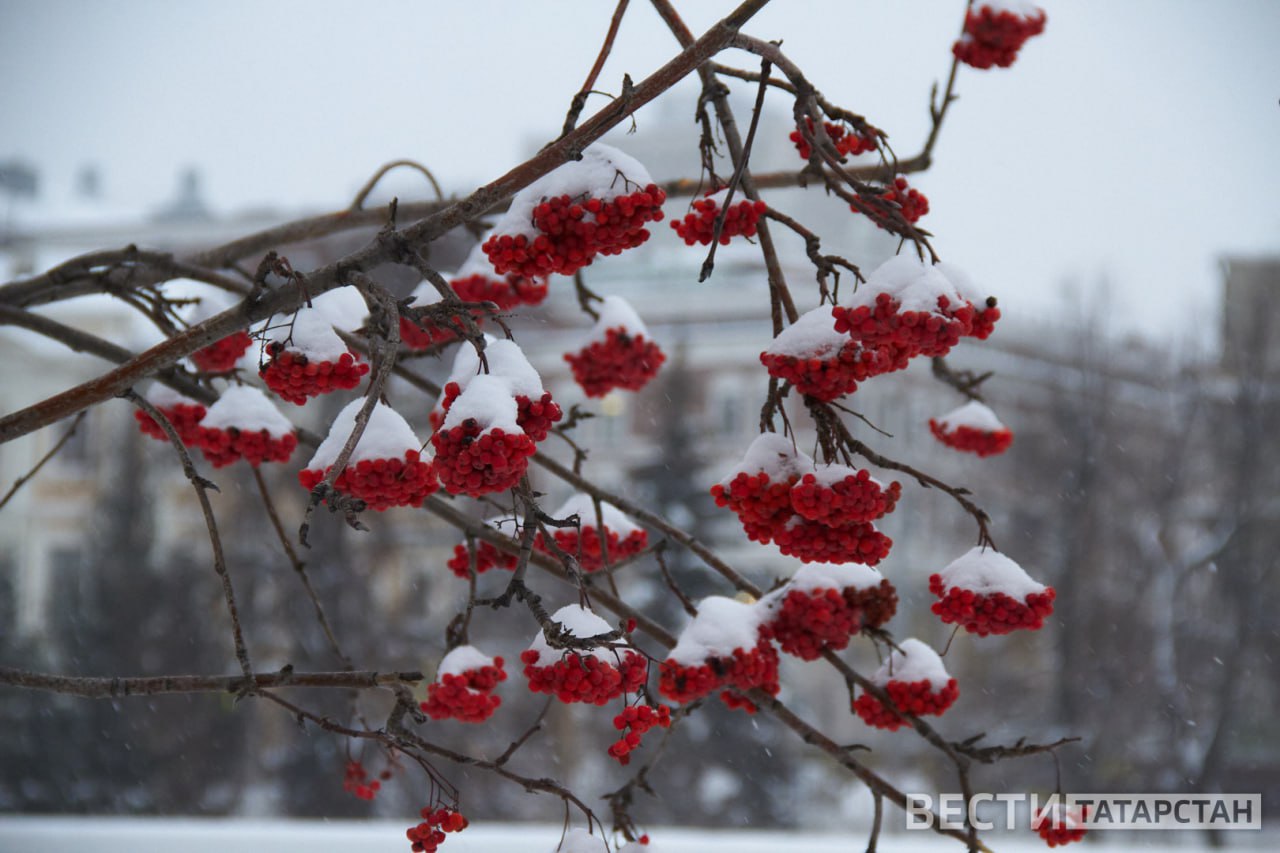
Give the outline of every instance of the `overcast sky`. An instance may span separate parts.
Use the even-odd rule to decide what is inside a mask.
[[[116,202],[150,206],[170,196],[179,169],[199,165],[209,200],[222,211],[253,206],[337,209],[379,163],[402,156],[422,160],[453,190],[466,191],[510,168],[533,141],[553,138],[595,55],[615,4],[609,0],[471,0],[464,2],[218,2],[3,0],[0,4],[0,160],[19,157],[38,166],[49,196],[66,196],[76,168],[90,161],[102,166],[105,192]],[[1216,324],[1217,258],[1226,253],[1280,253],[1280,4],[1270,0],[1075,0],[1047,4],[1047,33],[1029,42],[1013,70],[961,70],[958,102],[937,149],[935,168],[915,181],[933,202],[926,221],[941,254],[990,283],[1008,311],[1043,317],[1057,309],[1064,279],[1090,283],[1109,275],[1117,327],[1180,336],[1194,325]],[[959,0],[776,0],[746,28],[752,35],[778,40],[830,100],[862,113],[890,133],[899,155],[913,154],[926,134],[928,87],[945,73],[964,4]],[[645,0],[634,0],[599,88],[616,91],[623,71],[638,80],[673,55],[675,44]],[[733,6],[728,0],[684,0],[688,23],[698,33]]]

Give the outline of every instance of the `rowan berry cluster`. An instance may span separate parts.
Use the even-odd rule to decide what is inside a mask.
[[[174,402],[167,405],[159,405],[155,406],[171,423],[183,444],[189,447],[197,446],[200,436],[200,423],[207,411],[205,405],[192,401],[190,402]],[[157,422],[145,411],[135,409],[134,416],[142,433],[150,437],[168,442],[168,436]]]
[[[941,599],[930,608],[944,623],[961,625],[968,632],[981,636],[1006,634],[1019,629],[1038,630],[1043,626],[1044,618],[1052,613],[1056,591],[1049,587],[1045,593],[1031,593],[1024,602],[999,592],[983,594],[954,587],[946,589],[939,575],[935,574],[930,577],[930,591]]]
[[[895,481],[886,487],[870,475],[869,471],[829,465],[820,480],[818,473],[807,473],[789,490],[792,508],[805,519],[836,527],[853,523],[874,521],[893,511],[901,494],[901,484]],[[844,476],[834,480],[832,473],[837,476],[847,471]]]
[[[377,779],[371,779],[360,761],[352,759],[345,764],[343,789],[360,799],[371,801],[375,798],[381,787],[381,782]],[[381,778],[390,778],[390,771],[383,771]]]
[[[334,481],[333,486],[337,491],[363,500],[371,510],[381,511],[397,506],[419,507],[427,497],[439,488],[432,460],[423,460],[418,449],[406,450],[403,458],[364,459],[346,466]],[[323,470],[303,469],[298,476],[300,484],[309,491],[322,482],[328,472],[327,468]]]
[[[431,440],[436,456],[436,468],[441,485],[451,494],[466,494],[474,497],[515,487],[527,469],[528,459],[537,451],[534,442],[521,431],[509,432],[498,426],[485,427],[477,418],[466,418],[453,427],[444,426],[433,435]]]
[[[501,704],[501,698],[492,694],[497,684],[507,678],[502,657],[494,657],[489,664],[455,673],[442,673],[436,681],[428,685],[428,699],[420,705],[422,711],[435,720],[452,719],[464,722],[477,723],[487,720]]]
[[[1013,433],[1007,428],[990,430],[964,425],[951,426],[944,421],[930,419],[929,426],[933,435],[943,444],[957,450],[973,453],[981,457],[997,455],[1006,451],[1012,445]]]
[[[460,832],[468,826],[468,820],[460,813],[452,809],[438,808],[433,810],[428,807],[421,810],[422,822],[406,831],[407,838],[411,843],[411,848],[414,853],[436,853],[439,847],[446,839],[446,833]]]
[[[1044,618],[1052,613],[1056,590],[1033,580],[1017,563],[991,548],[976,547],[930,577],[929,590],[941,600],[932,604],[932,610],[946,623],[955,623],[980,636],[1006,634],[1018,629],[1037,630],[1042,627]]]
[[[446,344],[459,339],[460,335],[456,329],[440,326],[425,320],[420,324],[403,315],[399,318],[399,329],[401,342],[407,348],[413,351],[421,351],[436,346]]]
[[[252,339],[246,331],[238,331],[190,354],[191,358],[199,370],[205,373],[226,373],[231,371],[237,362],[252,345]]]
[[[865,629],[876,629],[886,623],[895,613],[898,599],[895,589],[886,578],[867,586],[850,585],[840,588],[795,589],[785,585],[771,604],[772,615],[765,627],[782,651],[805,660],[815,660],[826,649],[839,650],[846,647],[853,634]]]
[[[601,503],[597,517],[596,505],[590,496],[580,493],[572,496],[554,513],[554,517],[567,520],[576,517],[578,521],[577,527],[556,527],[551,535],[559,549],[576,557],[581,568],[587,572],[597,571],[606,565],[606,555],[609,565],[639,553],[648,545],[648,532],[633,523],[612,505]],[[549,554],[554,551],[540,532],[534,546]],[[597,525],[602,525],[604,534],[602,539]]]
[[[503,277],[479,272],[451,279],[450,286],[464,302],[492,302],[502,311],[509,311],[521,305],[535,306],[544,301],[549,291],[548,279],[544,276],[529,277],[520,275],[508,275]]]
[[[518,555],[500,550],[489,542],[477,540],[475,544],[475,572],[479,574],[498,567],[512,572],[518,564]],[[458,578],[467,579],[472,560],[466,543],[455,544],[453,557],[445,564]]]
[[[727,190],[713,190],[708,192],[706,198],[694,201],[691,205],[692,210],[682,219],[672,220],[671,226],[687,245],[691,246],[695,244],[708,245],[715,239],[715,225],[722,212]],[[768,208],[764,201],[745,199],[737,203],[730,205],[725,213],[719,239],[720,245],[726,245],[736,236],[752,237],[756,234],[758,221]]]
[[[898,709],[903,712],[917,716],[930,715],[940,716],[955,702],[959,694],[958,684],[955,679],[950,679],[941,689],[937,689],[929,679],[910,682],[892,680],[882,686]],[[886,706],[877,698],[869,693],[863,693],[853,703],[853,709],[868,725],[889,730],[896,730],[907,723],[906,719]]]
[[[856,391],[858,384],[871,377],[894,369],[884,350],[875,348],[865,348],[853,341],[844,340],[841,344],[826,351],[821,355],[802,356],[766,351],[760,354],[760,359],[770,376],[792,383],[798,392],[826,402]],[[830,308],[817,310],[829,316]]]
[[[660,704],[655,708],[648,705],[641,704],[626,707],[613,721],[614,727],[620,731],[631,729],[608,748],[608,754],[624,766],[630,763],[630,753],[640,746],[643,735],[655,727],[667,728],[671,725],[670,707]]]
[[[304,405],[311,398],[337,390],[349,390],[358,386],[362,377],[369,372],[369,365],[350,352],[342,354],[337,361],[320,361],[308,359],[306,355],[287,349],[281,342],[271,342],[266,348],[269,358],[259,371],[266,385],[280,397],[297,405]]]
[[[287,462],[297,445],[297,437],[292,432],[281,435],[273,435],[266,430],[242,430],[236,427],[218,428],[201,427],[198,445],[205,457],[216,468],[225,467],[242,458],[255,467],[264,462]]]
[[[834,145],[836,152],[842,156],[854,156],[876,150],[877,142],[874,129],[868,127],[866,132],[847,127],[845,125],[824,121],[823,128]],[[809,160],[812,152],[811,146],[803,133],[798,129],[791,132],[789,138],[795,145],[802,159]],[[812,136],[815,132],[815,126],[812,118],[806,118],[807,128]]]
[[[528,459],[536,450],[535,443],[546,438],[553,424],[562,417],[562,411],[542,385],[542,381],[519,347],[510,340],[494,340],[486,336],[484,363],[473,347],[460,348],[440,401],[439,423],[431,440],[436,452],[436,467],[441,483],[449,493],[477,496],[514,487],[527,469]]]
[[[617,388],[633,391],[641,390],[656,375],[665,360],[665,355],[654,341],[621,327],[607,329],[602,340],[591,341],[578,352],[565,354],[564,358],[570,365],[575,380],[589,397],[602,397]]]
[[[904,368],[911,357],[918,356],[933,357],[946,355],[961,337],[971,332],[974,313],[972,305],[941,293],[931,304],[904,309],[902,301],[889,292],[879,292],[871,305],[837,306],[832,309],[835,329],[848,335],[864,347],[880,348],[884,360],[895,370]]]
[[[494,234],[482,246],[498,274],[512,273],[529,277],[545,276],[552,273],[571,275],[592,262],[597,255],[615,255],[644,243],[651,235],[644,225],[663,218],[661,207],[666,197],[665,192],[655,184],[649,184],[641,190],[607,199],[582,195],[561,195],[544,199],[533,208],[532,221],[536,234]]]
[[[926,196],[910,186],[904,177],[898,176],[884,192],[876,196],[879,201],[897,210],[906,221],[913,224],[929,212],[929,202]],[[859,199],[850,204],[850,209],[855,212],[865,214],[878,226],[884,228],[891,218],[883,206]]]
[[[778,673],[779,659],[777,651],[765,637],[760,636],[755,646],[750,648],[737,647],[727,656],[712,657],[696,664],[683,663],[670,657],[660,665],[659,694],[675,702],[686,703],[698,700],[723,687],[745,692],[758,688],[774,696],[780,690]],[[721,697],[730,707],[740,707],[754,713],[755,706],[726,690]]]
[[[516,423],[535,442],[541,442],[547,437],[553,425],[561,419],[562,411],[552,398],[550,392],[544,392],[541,396],[532,400],[526,395],[514,395],[517,407]],[[462,392],[463,388],[459,382],[451,381],[445,385],[441,399],[441,422],[454,402]]]
[[[597,571],[606,565],[604,543],[594,524],[583,523],[580,531],[572,528],[558,528],[553,533],[556,544],[563,551],[576,557],[581,568],[588,573]],[[631,530],[624,538],[606,524],[604,528],[608,559],[610,564],[632,556],[642,551],[648,545],[648,532],[642,529]],[[539,549],[551,553],[540,535],[536,545]]]
[[[958,60],[977,69],[988,69],[994,66],[1006,68],[1013,64],[1023,44],[1029,39],[1043,32],[1047,18],[1043,11],[1012,7],[1006,2],[980,2],[967,11],[963,35],[951,48]]]
[[[1051,848],[1082,840],[1087,833],[1087,829],[1081,825],[1088,817],[1088,806],[1083,806],[1068,808],[1059,803],[1055,803],[1036,814],[1031,827]]]
[[[579,702],[601,706],[625,693],[634,693],[643,685],[647,677],[647,662],[639,652],[628,650],[611,660],[591,653],[581,654],[571,652],[549,663],[538,664],[545,658],[538,649],[527,649],[520,655],[531,692],[555,695],[562,703]]]
[[[782,553],[809,562],[857,562],[873,566],[887,555],[893,542],[870,523],[893,509],[902,488],[896,482],[885,489],[865,472],[841,466],[815,466],[812,459],[794,449],[786,438],[765,433],[751,446],[741,469],[732,474],[732,478],[712,486],[711,492],[718,506],[727,506],[737,514],[749,538],[760,543],[774,542]]]
[[[772,541],[783,554],[795,557],[806,563],[812,562],[839,563],[853,562],[874,566],[887,556],[892,546],[892,540],[880,532],[870,523],[858,522],[837,527],[793,517],[783,525],[772,530]]]

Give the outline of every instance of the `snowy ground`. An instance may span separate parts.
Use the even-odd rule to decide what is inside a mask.
[[[276,821],[173,819],[0,817],[0,853],[228,853],[232,851],[267,851],[271,853],[406,853],[409,847],[404,835],[405,823],[381,821]],[[865,836],[808,835],[778,832],[738,832],[651,828],[654,853],[853,853],[865,849]],[[560,827],[543,825],[474,825],[442,846],[442,853],[553,853],[560,838]],[[1137,850],[1183,852],[1208,849],[1201,833],[1161,834],[1137,832],[1111,832],[1108,838],[1070,849],[1085,852]],[[957,843],[922,832],[882,836],[879,849],[887,853],[941,853],[963,849]],[[1280,837],[1273,832],[1235,832],[1226,840],[1230,847],[1264,850],[1280,850]],[[1048,849],[1037,837],[1023,835],[1015,839],[994,836],[987,842],[1000,853],[1045,853]]]

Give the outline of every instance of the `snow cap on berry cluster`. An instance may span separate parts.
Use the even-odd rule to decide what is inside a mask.
[[[1024,17],[1035,17],[1042,13],[1041,8],[1029,0],[981,0],[975,4],[977,10],[987,6],[994,13],[1007,12]]]
[[[568,635],[581,639],[602,635],[615,631],[614,627],[594,613],[579,605],[568,605],[556,611],[552,616],[552,621],[560,623]],[[593,656],[602,661],[615,664],[621,652],[613,649],[598,647],[589,650],[578,648],[568,650],[553,648],[546,640],[544,633],[540,631],[529,645],[528,650],[537,651],[539,664],[545,666],[559,659],[567,650],[582,657]]]
[[[507,211],[495,224],[490,234],[534,237],[538,232],[534,224],[534,208],[545,199],[568,195],[572,197],[586,195],[606,202],[654,183],[649,173],[640,162],[616,148],[597,142],[584,149],[580,160],[567,162],[528,186],[513,197]]]
[[[878,294],[885,293],[900,302],[900,312],[926,312],[939,313],[938,298],[945,295],[952,310],[963,305],[965,300],[953,282],[935,265],[921,259],[910,253],[902,253],[888,260],[869,275],[866,281],[859,286],[847,304],[849,308],[865,307],[874,310]]]
[[[809,593],[823,589],[855,589],[860,590],[877,588],[884,579],[880,572],[869,566],[853,563],[838,564],[832,563],[807,563],[800,568],[784,586],[771,595],[797,590]]]
[[[282,349],[303,355],[311,362],[336,362],[350,350],[334,330],[331,320],[322,312],[314,308],[303,308],[298,310],[292,322],[284,322],[268,329],[266,333],[268,341],[279,345]]]
[[[974,400],[963,405],[943,416],[934,420],[939,428],[948,431],[963,427],[984,432],[995,432],[1007,429],[991,408],[978,401]]]
[[[461,675],[467,672],[480,670],[486,667],[495,667],[495,658],[485,654],[475,647],[470,645],[463,645],[453,649],[442,658],[438,666],[436,675],[437,681],[448,675]]]
[[[850,340],[847,334],[836,331],[830,305],[823,305],[805,313],[779,334],[765,351],[766,354],[799,358],[823,358],[837,353]]]
[[[311,299],[311,307],[327,320],[333,328],[345,332],[354,332],[363,325],[368,315],[368,308],[364,298],[354,286],[346,285],[326,292]]]
[[[811,471],[804,472],[813,474],[816,482],[820,485],[828,488],[842,482],[849,477],[858,477],[861,471],[856,468],[838,463],[815,464]],[[885,488],[885,484],[873,476],[868,476],[867,481],[882,489]]]
[[[940,657],[931,647],[919,640],[912,638],[902,641],[899,645],[900,649],[895,649],[888,660],[873,674],[872,681],[877,685],[883,687],[891,681],[909,684],[927,680],[933,690],[944,690],[951,680]]]
[[[792,476],[800,476],[813,472],[815,467],[813,459],[795,447],[791,439],[778,433],[762,433],[752,442],[740,463],[720,481],[727,490],[736,476],[742,473],[750,474],[765,473],[771,480],[784,482]]]
[[[1024,601],[1028,595],[1045,593],[1048,588],[1032,579],[1018,563],[992,548],[983,548],[979,546],[972,549],[941,570],[938,574],[946,588],[960,588],[982,595],[1001,593],[1019,601]]]
[[[944,261],[936,264],[934,268],[947,279],[962,298],[979,310],[985,309],[988,298],[992,295],[979,285],[967,271],[953,263]]]
[[[518,407],[509,383],[503,378],[490,374],[481,374],[471,379],[466,388],[451,405],[441,429],[446,432],[470,419],[476,421],[482,432],[498,427],[508,434],[517,434],[523,432],[517,423]]]
[[[497,339],[485,334],[484,359],[488,366],[488,375],[499,378],[506,383],[512,396],[524,396],[533,401],[541,398],[545,391],[540,375],[515,342],[507,339]],[[466,345],[459,348],[446,384],[455,381],[464,392],[472,380],[485,374],[483,365],[478,354],[473,346]]]
[[[671,649],[667,659],[683,666],[698,666],[713,658],[731,657],[736,649],[750,651],[758,644],[760,627],[768,615],[765,608],[720,596],[709,596],[697,604],[697,614],[683,630],[675,647]]]
[[[594,502],[590,496],[584,493],[576,493],[567,500],[552,516],[557,519],[564,519],[577,514],[581,528],[597,526],[597,516]],[[600,517],[607,528],[624,538],[631,533],[641,529],[617,508],[607,503],[601,502]]]
[[[200,426],[210,429],[236,429],[242,432],[257,432],[265,430],[271,437],[275,438],[294,433],[294,427],[263,392],[250,386],[233,386],[226,389],[215,403],[210,407]]]
[[[630,337],[640,337],[651,338],[645,325],[630,303],[619,295],[604,296],[598,308],[598,318],[587,338],[587,342],[606,342],[608,338],[607,332],[611,329],[622,328]]]
[[[402,416],[385,403],[377,402],[374,407],[360,439],[349,460],[349,466],[364,460],[403,458],[408,450],[420,451],[429,458],[430,450],[423,450],[422,443]],[[333,465],[355,427],[356,417],[365,401],[361,398],[349,402],[335,418],[324,441],[320,444],[306,468],[310,470],[324,470]]]
[[[154,406],[161,409],[177,405],[200,406],[204,404],[168,386],[162,382],[154,381],[143,397]]]

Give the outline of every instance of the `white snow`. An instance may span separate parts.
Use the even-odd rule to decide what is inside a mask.
[[[606,342],[608,330],[621,328],[632,337],[649,337],[647,328],[628,301],[618,296],[605,296],[598,308],[598,319],[588,335],[587,342]]]
[[[836,331],[831,305],[823,305],[805,313],[779,334],[765,351],[768,354],[801,358],[823,358],[837,353],[843,345],[851,340],[848,335]]]
[[[564,519],[576,514],[579,518],[582,527],[596,527],[597,517],[594,503],[591,497],[584,493],[576,493],[567,500],[552,516],[557,519]],[[606,527],[624,537],[640,528],[619,510],[610,504],[602,502],[600,515]]]
[[[1034,3],[1027,0],[982,0],[974,5],[979,9],[986,7],[991,9],[995,13],[1006,11],[1025,18],[1033,18],[1043,14],[1042,10]]]
[[[1002,593],[1024,602],[1027,596],[1044,592],[1046,587],[1032,579],[1016,562],[992,548],[975,547],[948,565],[938,573],[945,586],[970,590],[978,594]]]
[[[848,588],[861,590],[877,587],[883,579],[883,575],[875,569],[866,565],[850,563],[844,564],[809,563],[797,571],[786,585],[774,594],[781,593],[783,598],[791,590],[810,592],[821,589],[831,589],[842,590]]]
[[[561,844],[549,853],[607,853],[610,849],[606,841],[602,836],[590,834],[587,830],[580,828],[572,828],[566,834]]]
[[[980,312],[986,309],[986,301],[991,295],[970,276],[967,271],[950,262],[941,262],[936,265],[936,269],[943,274],[961,296],[976,308]]]
[[[912,638],[903,641],[899,644],[901,651],[895,649],[888,660],[873,674],[872,681],[883,688],[890,680],[906,683],[928,681],[933,689],[938,690],[945,688],[951,677],[947,672],[941,659],[933,649],[921,641]]]
[[[248,386],[233,385],[225,390],[216,402],[210,407],[201,423],[203,427],[218,429],[236,428],[242,431],[253,432],[264,430],[272,437],[278,438],[293,432],[294,427],[261,390]]]
[[[445,430],[451,429],[468,419],[474,419],[481,425],[481,433],[496,427],[509,434],[522,432],[517,421],[518,407],[507,381],[499,377],[483,374],[473,378],[451,406],[442,426]]]
[[[457,382],[460,387],[465,387],[472,377],[482,372],[481,364],[475,348],[469,343],[465,346],[460,346],[455,353],[450,373],[446,382]],[[484,337],[486,349],[498,340],[485,332]]]
[[[712,658],[730,657],[737,648],[748,652],[757,645],[760,625],[767,616],[767,608],[719,596],[708,596],[697,605],[697,614],[683,630],[676,645],[668,655],[668,659],[685,666],[697,666]]]
[[[437,680],[446,675],[460,675],[466,672],[478,670],[494,665],[494,658],[485,654],[475,647],[470,645],[464,645],[455,648],[446,654],[439,663],[436,675]]]
[[[514,341],[494,338],[486,334],[484,355],[489,369],[489,376],[499,378],[506,382],[512,396],[524,396],[532,400],[540,399],[545,391],[540,375]],[[484,367],[473,345],[465,344],[457,352],[447,382],[456,382],[461,389],[466,389],[471,381],[483,373]]]
[[[796,449],[791,439],[778,433],[762,433],[751,444],[739,465],[721,480],[721,484],[727,488],[733,479],[740,473],[754,474],[762,472],[767,473],[772,481],[786,480],[793,474],[801,476],[814,470],[814,460]]]
[[[829,488],[849,477],[857,477],[860,472],[856,468],[836,463],[814,465],[813,471],[808,473],[813,473],[818,484]],[[883,489],[884,485],[881,481],[870,475],[868,481]]]
[[[977,401],[971,401],[935,420],[940,428],[946,431],[955,429],[962,426],[985,432],[995,432],[1007,429],[991,409],[984,404]]]
[[[410,305],[414,307],[420,307],[437,303],[443,298],[433,283],[428,280],[424,279],[409,293],[412,298]]]
[[[934,265],[920,259],[909,252],[903,252],[887,261],[870,274],[856,290],[848,302],[849,307],[874,307],[877,296],[881,293],[888,293],[900,302],[902,311],[929,312],[938,313],[938,296],[947,296],[950,306],[962,305],[963,298],[951,281]]]
[[[204,404],[175,390],[161,382],[155,381],[143,397],[157,408],[171,407],[179,404],[192,405],[204,405]]]
[[[539,374],[529,361],[521,349],[513,340],[499,339],[491,343],[487,342],[484,353],[491,375],[500,377],[507,382],[513,395],[527,397],[531,400],[537,400],[546,392]]]
[[[378,401],[374,407],[359,442],[351,455],[348,465],[366,460],[387,459],[403,459],[407,450],[423,450],[424,456],[428,453],[405,419],[388,405]],[[354,428],[357,415],[366,398],[359,398],[347,404],[335,418],[326,437],[306,466],[307,470],[324,470],[333,465]]]
[[[282,344],[290,351],[304,355],[310,362],[337,362],[343,354],[348,353],[348,348],[334,330],[332,322],[323,312],[305,307],[298,310],[291,324],[288,320],[277,321],[267,331],[268,340]]]
[[[556,611],[551,617],[553,621],[561,623],[570,635],[577,638],[587,638],[602,635],[616,630],[613,626],[594,613],[578,605],[568,605]],[[527,649],[539,652],[538,666],[546,666],[554,664],[567,650],[582,656],[590,655],[610,663],[616,663],[622,653],[613,649],[600,647],[590,650],[578,649],[566,650],[553,648],[546,640],[543,632],[539,631]]]
[[[348,285],[336,288],[313,298],[311,302],[312,308],[326,318],[333,327],[345,332],[353,332],[363,325],[368,315],[367,303],[356,288]]]
[[[537,233],[533,223],[533,209],[545,199],[567,195],[571,197],[592,197],[607,201],[641,190],[653,181],[647,170],[635,159],[613,147],[596,142],[584,150],[580,161],[569,161],[519,192],[512,200],[507,212],[496,222],[492,233],[515,236],[522,234],[531,238]]]

